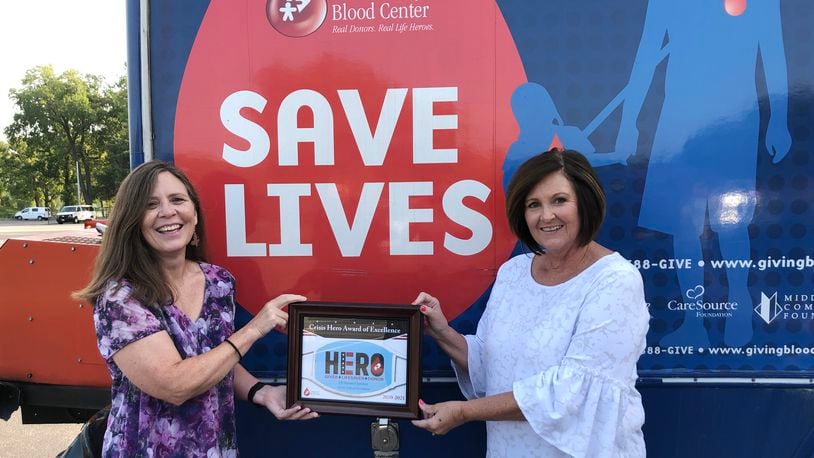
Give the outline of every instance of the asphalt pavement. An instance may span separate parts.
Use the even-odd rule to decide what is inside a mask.
[[[53,457],[68,446],[80,431],[82,424],[66,424],[22,425],[21,420],[21,413],[19,408],[8,421],[0,420],[0,458],[24,458]]]
[[[10,238],[20,239],[41,240],[66,236],[97,237],[97,233],[95,229],[85,229],[82,223],[77,224],[69,223],[59,224],[52,219],[45,221],[20,221],[12,219],[0,219],[0,243]]]

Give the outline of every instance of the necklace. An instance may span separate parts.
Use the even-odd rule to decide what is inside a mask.
[[[532,264],[532,274],[534,279],[540,283],[549,286],[560,284],[575,277],[593,263],[595,257],[593,253],[592,244],[588,244],[585,248],[582,254],[569,258],[577,260],[571,261],[565,259],[556,266],[552,265],[546,266],[545,263],[546,259],[545,254],[536,256]],[[537,261],[538,268],[534,269],[534,261]]]

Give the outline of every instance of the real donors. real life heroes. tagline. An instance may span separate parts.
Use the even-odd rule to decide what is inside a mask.
[[[336,34],[347,33],[394,33],[417,32],[429,32],[434,30],[433,24],[423,24],[411,22],[394,23],[373,25],[357,25],[353,24],[335,25],[332,26],[331,32]]]

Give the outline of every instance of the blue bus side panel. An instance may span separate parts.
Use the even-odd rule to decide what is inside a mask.
[[[814,273],[804,263],[814,256],[810,242],[812,214],[812,99],[814,42],[807,33],[814,7],[805,1],[749,1],[745,11],[723,11],[726,1],[681,3],[688,25],[698,18],[691,15],[714,2],[724,20],[747,19],[758,8],[768,8],[767,21],[778,11],[780,21],[766,22],[752,32],[767,34],[756,50],[754,36],[747,36],[727,55],[709,55],[738,30],[697,25],[695,32],[717,42],[691,49],[692,39],[665,9],[671,2],[581,0],[541,2],[501,1],[496,2],[511,32],[529,82],[544,88],[563,128],[552,129],[565,145],[591,145],[599,153],[613,153],[622,134],[623,104],[612,105],[628,84],[645,93],[636,123],[635,153],[625,162],[597,168],[608,195],[608,213],[599,240],[639,264],[653,316],[647,351],[639,363],[640,374],[648,378],[680,376],[809,377],[814,367],[810,353],[814,340],[812,312]],[[809,456],[814,455],[812,389],[795,387],[667,385],[641,384],[646,414],[645,435],[650,456]],[[681,91],[668,83],[680,76],[699,79],[699,85],[720,75],[710,69],[727,63],[738,66],[746,60],[734,58],[745,49],[754,55],[754,64],[731,80],[745,93],[754,94],[737,122],[720,124],[713,119],[685,143],[694,151],[706,151],[705,168],[674,164],[675,174],[666,183],[673,194],[690,195],[695,172],[723,175],[746,164],[754,169],[754,180],[719,196],[718,202],[733,203],[733,229],[747,234],[746,239],[729,238],[726,211],[688,206],[687,226],[698,230],[689,237],[653,220],[679,221],[682,216],[649,208],[647,221],[642,220],[643,194],[653,176],[654,151],[660,152],[666,136],[679,124],[667,100],[691,100],[699,94]],[[151,13],[152,87],[155,157],[172,161],[176,107],[187,58],[209,2],[180,6],[175,2],[153,1]],[[369,456],[369,418],[327,416],[310,424],[276,422],[271,416],[240,403],[238,417],[242,454],[259,457],[278,443],[303,456]],[[404,456],[462,456],[481,456],[485,446],[483,425],[472,424],[436,439],[400,420]],[[259,377],[285,376],[286,337],[274,332],[252,349],[244,364]],[[791,146],[787,156],[776,165],[765,144],[776,135],[769,121],[779,111],[773,97],[786,96]],[[451,376],[448,361],[429,340],[425,340],[424,376]],[[137,90],[137,1],[129,0],[130,88]],[[654,54],[642,54],[641,61],[652,65],[652,75],[632,79],[636,57],[646,43],[646,31],[662,40]],[[452,323],[461,332],[473,333],[489,290]],[[455,384],[425,384],[423,398],[429,402],[460,398]],[[714,93],[684,112],[696,122],[709,110],[724,105]],[[750,317],[750,326],[737,332],[725,304],[735,304]],[[135,144],[141,135],[139,100],[131,94],[131,138]],[[748,139],[737,161],[723,162],[723,152],[738,138]],[[772,74],[785,63],[786,89],[775,94]],[[680,65],[688,50],[697,53],[697,64],[690,73]],[[749,262],[752,266],[714,267],[716,261]],[[701,253],[690,259],[691,268],[682,265],[687,250]],[[510,167],[521,158],[508,156],[503,168]],[[237,323],[245,323],[251,315],[242,310]],[[138,163],[139,146],[133,145],[133,158]],[[675,335],[688,323],[696,327]],[[548,137],[535,149],[547,148]],[[726,257],[731,252],[747,255]]]

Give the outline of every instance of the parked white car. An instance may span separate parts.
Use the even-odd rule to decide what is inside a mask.
[[[71,205],[69,206],[65,206],[61,208],[56,217],[57,222],[60,224],[67,222],[79,223],[89,219],[95,218],[95,211],[93,207],[89,205]]]
[[[51,217],[51,213],[49,208],[45,207],[27,207],[15,213],[14,218],[18,220],[46,220]]]

